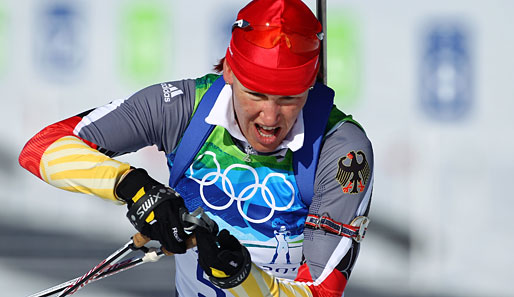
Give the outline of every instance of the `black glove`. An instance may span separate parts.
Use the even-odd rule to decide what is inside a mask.
[[[132,169],[121,181],[117,186],[115,191],[117,196],[127,202],[128,209],[127,216],[130,221],[136,229],[144,235],[154,240],[158,240],[164,248],[169,252],[181,254],[186,252],[186,246],[185,241],[187,237],[183,227],[182,214],[187,211],[183,200],[178,193],[151,178],[144,169]]]
[[[216,236],[216,232],[212,233],[201,227],[196,227],[195,232],[199,256],[199,264],[209,277],[210,281],[215,285],[223,289],[228,289],[239,285],[246,279],[250,272],[251,268],[251,257],[246,247],[242,246],[237,239],[224,229]]]

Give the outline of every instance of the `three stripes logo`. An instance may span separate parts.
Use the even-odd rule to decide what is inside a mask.
[[[162,83],[161,86],[163,91],[164,97],[164,102],[170,102],[173,97],[183,94],[183,91],[172,85],[173,84]]]

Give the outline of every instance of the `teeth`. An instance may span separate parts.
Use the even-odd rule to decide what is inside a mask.
[[[273,130],[277,127],[272,127],[264,126],[261,125],[259,126],[265,130]]]
[[[256,126],[257,128],[258,133],[263,137],[269,137],[267,138],[274,136],[275,132],[275,131],[277,128],[278,127],[265,126],[257,124]]]
[[[258,132],[261,136],[266,137],[271,137],[274,135],[272,134],[266,134],[262,133],[259,129]]]

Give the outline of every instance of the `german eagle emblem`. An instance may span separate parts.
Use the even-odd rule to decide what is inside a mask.
[[[362,151],[354,152],[356,151],[350,151],[346,156],[339,159],[338,164],[338,171],[336,176],[336,180],[341,184],[343,192],[353,194],[359,193],[363,191],[370,175],[371,171],[368,163],[366,157]],[[361,161],[359,163],[357,156],[360,156]]]

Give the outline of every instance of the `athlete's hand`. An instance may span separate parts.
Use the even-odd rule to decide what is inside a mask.
[[[115,190],[117,196],[127,203],[128,209],[127,217],[133,225],[138,231],[154,240],[158,240],[166,251],[174,253],[185,253],[186,249],[185,241],[187,237],[183,225],[181,218],[183,213],[187,211],[185,207],[183,199],[176,192],[151,178],[144,169],[133,169],[119,182]]]
[[[242,246],[237,239],[233,236],[225,229],[217,234],[217,230],[212,233],[201,227],[196,227],[195,232],[199,256],[199,264],[209,277],[210,281],[215,285],[224,289],[232,288],[240,284],[246,279],[250,272],[251,268],[251,257],[246,247]]]

